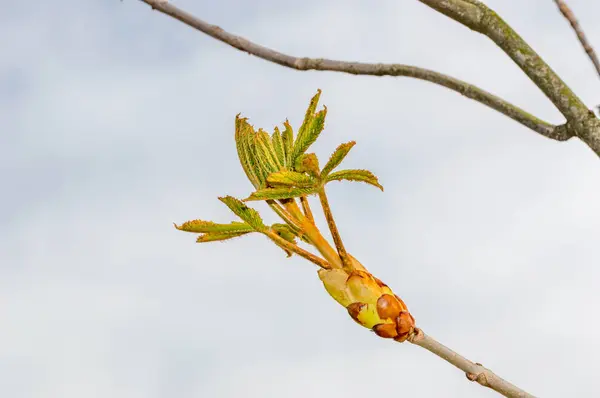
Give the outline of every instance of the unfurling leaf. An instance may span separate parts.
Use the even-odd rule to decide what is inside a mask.
[[[248,223],[234,221],[228,224],[219,224],[211,221],[197,220],[193,220],[184,223],[180,226],[174,225],[179,230],[195,233],[210,233],[233,234],[241,234],[255,231]]]
[[[321,94],[321,90],[317,88],[317,92],[311,99],[301,126],[298,131],[298,137],[305,135],[307,131],[314,118],[317,105]]]
[[[275,187],[280,186],[297,187],[304,188],[316,186],[316,182],[314,178],[306,174],[301,173],[292,171],[280,171],[270,174],[267,178],[267,182],[270,186]]]
[[[292,161],[295,162],[301,155],[305,153],[308,148],[314,143],[322,131],[324,127],[325,119],[327,111],[325,106],[323,110],[318,112],[311,121],[307,129],[303,132],[299,132],[293,147],[292,154]]]
[[[337,180],[341,180],[358,181],[365,182],[372,185],[377,187],[383,191],[383,187],[379,183],[377,178],[374,174],[367,170],[353,169],[343,170],[329,174],[326,179],[327,182]]]
[[[241,118],[239,114],[237,114],[235,122],[235,139],[238,157],[246,175],[254,187],[257,188],[261,187],[261,180],[258,172],[257,165],[249,145],[249,141],[254,133],[253,127],[247,123],[247,118]]]
[[[303,173],[307,173],[314,177],[319,177],[320,174],[319,169],[319,162],[317,156],[313,152],[308,154],[304,154],[297,158],[294,167],[297,171]]]
[[[282,140],[284,145],[284,149],[286,158],[286,163],[290,168],[292,164],[291,161],[291,157],[293,146],[294,141],[293,130],[287,118],[284,124],[285,129],[282,134]]]
[[[252,227],[259,232],[264,232],[267,228],[264,224],[262,219],[257,211],[247,206],[240,200],[230,196],[220,197],[218,198],[229,207],[235,214]]]
[[[203,234],[198,237],[196,241],[198,243],[203,243],[215,241],[222,241],[230,239],[241,236],[254,231],[247,231],[249,232],[235,233],[209,233]]]
[[[285,150],[284,145],[281,134],[278,128],[279,127],[275,127],[274,132],[271,137],[272,144],[276,154],[279,164],[283,167],[287,166]]]
[[[327,163],[324,167],[321,172],[321,177],[324,178],[340,164],[349,152],[356,143],[355,141],[349,141],[351,142],[340,144],[331,156]]]
[[[265,178],[271,173],[278,171],[282,168],[277,159],[277,156],[270,137],[264,130],[260,129],[255,135],[256,155],[261,166],[266,175],[265,174]]]
[[[315,186],[315,187],[300,188],[296,187],[267,188],[257,190],[248,197],[243,201],[271,200],[289,199],[312,194],[317,193],[319,187]]]

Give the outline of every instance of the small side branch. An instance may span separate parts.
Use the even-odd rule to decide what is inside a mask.
[[[361,75],[407,77],[419,79],[445,87],[483,104],[507,116],[534,131],[548,138],[564,142],[573,136],[572,131],[560,126],[555,126],[536,117],[516,106],[476,86],[444,74],[430,70],[409,65],[399,64],[365,63],[344,61],[321,58],[311,58],[291,56],[260,45],[228,32],[218,26],[210,24],[184,11],[164,0],[140,0],[155,9],[230,46],[265,60],[286,67],[302,71],[314,70],[321,71],[330,71]]]
[[[493,390],[507,397],[514,398],[533,398],[535,397],[500,377],[490,370],[478,363],[474,363],[440,343],[431,337],[427,335],[421,330],[417,329],[415,334],[407,339],[412,343],[426,349],[434,354],[450,363],[465,372],[467,378]]]
[[[592,62],[599,76],[600,76],[600,61],[598,57],[593,48],[589,42],[584,32],[574,14],[568,5],[564,1],[560,0],[554,0],[560,11],[570,24],[577,36],[580,43],[584,49],[588,56]]]
[[[471,29],[488,37],[510,57],[546,96],[563,115],[567,120],[566,128],[588,145],[596,154],[600,157],[600,122],[593,113],[583,102],[534,50],[496,13],[479,0],[418,0],[422,3]]]

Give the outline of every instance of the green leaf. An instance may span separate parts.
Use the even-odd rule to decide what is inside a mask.
[[[282,187],[280,188],[266,188],[258,190],[252,194],[247,198],[243,201],[271,200],[289,199],[312,194],[317,193],[318,187],[301,188],[293,187]]]
[[[241,118],[239,114],[237,114],[235,122],[235,141],[239,159],[243,169],[247,177],[255,188],[261,187],[260,179],[257,172],[257,168],[254,160],[250,153],[248,142],[248,138],[254,133],[253,127],[247,123],[247,118]]]
[[[291,161],[291,157],[293,146],[294,139],[293,134],[293,130],[287,118],[284,124],[285,129],[282,134],[282,140],[284,144],[284,147],[286,159],[286,163],[290,168],[294,164]]]
[[[261,129],[260,128],[256,135],[257,151],[258,157],[263,166],[264,170],[268,171],[269,174],[273,172],[278,171],[284,166],[279,163],[275,149],[272,142],[271,138],[268,133]]]
[[[234,213],[258,232],[264,232],[267,228],[264,224],[262,219],[257,211],[253,209],[248,207],[240,200],[230,196],[220,197],[218,198],[229,207]]]
[[[377,187],[383,191],[383,187],[379,183],[377,178],[374,174],[367,170],[353,169],[348,170],[343,170],[329,174],[326,179],[327,182],[335,180],[344,180],[365,182],[369,184],[373,185]]]
[[[317,156],[313,152],[308,154],[304,154],[297,158],[294,167],[297,172],[303,173],[307,173],[314,177],[319,177],[320,174],[319,169],[319,162]]]
[[[324,178],[340,164],[352,148],[356,143],[355,141],[350,141],[350,142],[339,145],[331,156],[327,163],[324,167],[321,172],[321,177]]]
[[[269,173],[265,171],[259,159],[257,152],[256,139],[257,135],[252,129],[252,132],[245,135],[244,139],[244,143],[245,152],[252,169],[256,176],[258,186],[255,186],[255,188],[261,188],[265,186],[266,178]]]
[[[250,232],[245,232],[233,234],[225,233],[220,233],[214,232],[216,233],[209,233],[203,234],[198,237],[196,241],[198,243],[203,243],[215,241],[222,241],[230,239],[244,235]]]
[[[302,124],[298,132],[298,137],[305,135],[311,124],[314,118],[317,105],[320,98],[321,92],[319,88],[316,94],[312,97],[308,107]]]
[[[303,188],[315,186],[316,182],[314,178],[306,174],[296,172],[292,171],[280,171],[270,174],[267,178],[267,183],[274,187],[278,186],[298,187]]]
[[[314,143],[324,128],[325,119],[327,110],[325,106],[324,109],[318,112],[310,122],[307,128],[303,131],[299,131],[298,135],[295,141],[291,156],[292,164]]]
[[[174,224],[178,230],[195,233],[211,233],[234,234],[253,232],[255,229],[245,222],[234,221],[228,224],[219,224],[211,221],[197,220],[184,222],[181,226]]]
[[[284,145],[281,134],[278,128],[279,127],[275,127],[274,132],[271,137],[272,144],[274,148],[278,161],[283,167],[287,167]]]

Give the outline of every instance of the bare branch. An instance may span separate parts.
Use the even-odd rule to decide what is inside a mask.
[[[407,339],[412,343],[426,349],[434,354],[450,363],[465,372],[468,379],[477,382],[481,385],[489,388],[507,397],[516,398],[533,398],[534,396],[528,393],[498,376],[495,373],[478,363],[474,363],[440,343],[431,337],[427,335],[421,330],[417,329],[415,334]]]
[[[575,32],[580,42],[588,56],[592,62],[599,76],[600,74],[600,61],[597,56],[593,48],[589,42],[580,25],[574,14],[570,8],[564,1],[560,0],[554,0],[563,16],[566,18]]]
[[[487,36],[499,47],[518,65],[564,116],[567,120],[567,129],[570,130],[589,146],[600,157],[600,121],[595,115],[582,101],[560,78],[550,67],[499,15],[478,0],[418,0],[422,3],[453,19],[471,29]]]
[[[182,22],[226,44],[270,62],[301,71],[313,70],[324,71],[332,71],[360,75],[387,76],[401,76],[419,79],[443,86],[481,103],[505,115],[538,133],[548,138],[560,141],[564,141],[574,136],[573,131],[565,125],[555,126],[536,117],[516,106],[482,89],[463,81],[444,74],[423,68],[400,64],[365,63],[341,61],[319,58],[294,57],[254,43],[224,30],[218,26],[210,24],[184,11],[164,0],[141,0],[153,8]]]

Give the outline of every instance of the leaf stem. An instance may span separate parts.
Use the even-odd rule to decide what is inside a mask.
[[[307,196],[301,196],[300,199],[303,211],[306,217],[315,225],[315,221],[308,200]]]
[[[282,238],[271,230],[264,233],[279,246],[284,249],[299,255],[315,264],[324,269],[332,269],[331,265],[325,260],[317,256]]]
[[[326,219],[339,256],[342,262],[343,268],[349,271],[355,270],[352,263],[346,251],[331,211],[331,209],[323,186],[318,192],[318,194],[324,214]]]
[[[298,206],[296,200],[287,200],[282,202],[283,205],[294,218],[299,222],[301,230],[304,232],[308,239],[310,244],[312,244],[334,268],[342,268],[342,263],[340,257],[336,251],[323,236],[316,225],[311,222],[302,212]]]
[[[286,223],[299,238],[303,240],[305,239],[305,235],[302,231],[297,220],[280,204],[274,200],[266,200],[267,203],[276,214]]]

